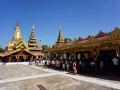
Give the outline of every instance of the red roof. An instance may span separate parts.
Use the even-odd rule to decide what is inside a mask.
[[[104,36],[96,38],[98,40],[102,40],[108,37],[109,36]]]
[[[79,42],[84,43],[88,42],[88,40],[87,40],[83,40]]]
[[[64,45],[64,43],[60,43],[56,46],[60,47]]]
[[[72,44],[74,42],[67,42],[66,45],[68,46]]]

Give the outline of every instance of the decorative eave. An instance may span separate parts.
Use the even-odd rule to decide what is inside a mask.
[[[87,40],[91,38],[91,35],[88,36],[88,37],[83,40]]]
[[[12,51],[8,53],[1,55],[2,57],[7,56],[13,54],[22,50],[22,49],[18,49],[13,51]],[[27,49],[23,49],[25,51],[31,54],[32,55],[36,56],[37,55],[45,55],[43,53],[39,54],[35,54],[30,51]]]
[[[33,47],[34,48],[30,47],[29,46],[28,50],[41,50],[39,51],[43,50],[41,48],[37,48]]]
[[[106,44],[110,42],[113,44],[119,44],[120,46],[120,29],[115,27],[115,29],[111,32],[105,33],[101,31],[95,36],[93,36],[89,35],[87,38],[83,39],[80,37],[76,40],[76,37],[70,46],[68,47],[70,48],[82,47],[83,48],[94,47],[99,46],[103,43],[107,43]],[[61,44],[58,44],[56,48],[54,47],[55,48],[46,49],[46,51],[52,51],[61,50],[65,50],[67,47],[67,46],[64,42],[64,44],[59,47],[57,47]]]
[[[100,29],[99,33],[94,37],[96,38],[105,36],[109,34],[109,33],[102,32]]]
[[[28,48],[28,47],[25,41],[24,40],[20,40],[20,41],[16,43],[14,47],[17,49],[21,47],[22,46],[24,46],[27,50]]]
[[[78,41],[85,40],[79,36],[79,38],[77,39]]]

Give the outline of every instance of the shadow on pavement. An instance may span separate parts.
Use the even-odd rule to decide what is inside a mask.
[[[92,77],[102,79],[114,81],[120,81],[120,77],[111,76],[107,75],[102,75],[96,74],[95,76],[88,74],[82,74],[78,73],[77,75],[85,76],[88,77]],[[39,67],[42,67],[55,70],[65,72],[61,70],[55,68],[55,66],[49,66],[45,67],[44,65],[40,65]],[[70,71],[65,74],[75,75],[73,73],[73,72],[74,71]]]

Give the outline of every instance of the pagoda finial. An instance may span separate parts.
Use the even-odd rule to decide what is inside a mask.
[[[32,29],[34,29],[34,23],[32,26]]]
[[[19,23],[18,20],[16,26],[19,26]]]
[[[62,30],[62,27],[60,23],[60,30]]]

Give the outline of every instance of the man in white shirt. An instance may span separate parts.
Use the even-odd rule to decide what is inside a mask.
[[[114,67],[114,71],[115,73],[118,72],[118,63],[119,61],[117,57],[114,57],[112,60]]]

